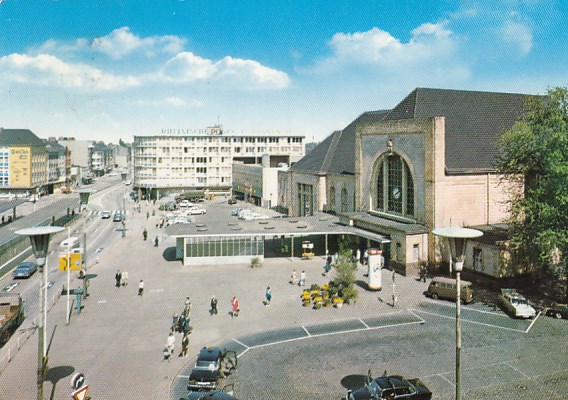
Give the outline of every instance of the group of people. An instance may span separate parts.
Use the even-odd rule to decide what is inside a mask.
[[[304,270],[300,273],[299,280],[298,279],[297,273],[295,269],[292,272],[290,280],[290,284],[294,285],[298,284],[300,286],[305,286],[306,282],[306,274]]]
[[[175,311],[172,318],[172,323],[170,328],[170,332],[167,338],[164,351],[164,358],[167,359],[174,353],[175,343],[176,340],[174,334],[175,332],[182,333],[181,349],[178,357],[186,357],[189,344],[189,335],[192,329],[190,324],[191,302],[189,297],[186,297],[183,307],[183,311],[179,314]]]
[[[127,286],[128,282],[128,273],[127,271],[123,271],[117,270],[116,274],[115,275],[115,286],[120,289],[120,286]]]

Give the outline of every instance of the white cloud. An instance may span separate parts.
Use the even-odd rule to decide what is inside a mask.
[[[163,106],[172,106],[180,108],[188,107],[191,108],[199,108],[203,106],[203,102],[196,100],[197,99],[186,100],[176,96],[172,96],[161,99],[149,101],[147,100],[138,100],[134,103],[137,105]]]
[[[344,33],[336,33],[330,41],[329,45],[333,51],[332,55],[316,64],[316,70],[323,71],[356,64],[369,64],[386,67],[395,67],[405,63],[419,63],[451,56],[455,49],[457,40],[450,30],[446,28],[447,22],[435,23],[425,23],[411,31],[411,37],[408,42],[404,43],[387,32],[375,27],[366,32]]]
[[[190,52],[183,52],[168,60],[157,76],[157,79],[172,83],[186,83],[203,82],[221,84],[226,88],[251,89],[281,89],[289,86],[290,80],[286,73],[264,66],[256,61],[240,59],[227,56],[216,62],[198,56]]]
[[[48,86],[56,86],[77,88],[81,89],[110,90],[122,89],[139,85],[140,83],[136,78],[129,76],[124,77],[105,73],[100,70],[84,64],[75,64],[67,63],[52,55],[42,54],[31,56],[20,54],[12,54],[7,56],[0,57],[0,68],[2,72],[0,80]]]
[[[527,26],[523,24],[511,21],[507,21],[504,25],[501,32],[503,35],[503,40],[507,43],[511,45],[522,55],[527,55],[531,51],[533,44],[533,37],[531,29]]]
[[[120,59],[129,54],[136,52],[141,52],[147,56],[153,56],[158,52],[165,52],[173,54],[180,52],[185,44],[185,40],[173,35],[159,36],[154,36],[142,38],[131,33],[129,27],[123,27],[114,30],[106,36],[95,38],[90,44],[92,48],[105,54],[114,59]]]

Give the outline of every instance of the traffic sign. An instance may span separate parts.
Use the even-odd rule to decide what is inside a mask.
[[[87,385],[84,386],[72,393],[73,399],[76,400],[86,400],[88,399],[87,395],[89,386]]]
[[[85,378],[84,374],[80,373],[77,373],[73,375],[71,379],[71,388],[74,389],[78,389],[82,387],[84,383],[85,379]]]

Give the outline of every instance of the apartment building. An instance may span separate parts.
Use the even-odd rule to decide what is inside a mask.
[[[47,180],[47,156],[45,143],[31,131],[27,129],[6,129],[0,128],[0,190],[15,193],[41,193],[45,191]]]
[[[156,199],[169,194],[195,190],[226,195],[230,194],[233,180],[232,175],[232,166],[234,160],[247,164],[261,164],[263,155],[269,155],[269,165],[275,166],[294,163],[305,155],[304,136],[282,134],[277,131],[254,132],[253,134],[245,133],[225,132],[222,126],[217,125],[203,129],[196,130],[180,129],[164,129],[160,135],[144,136],[135,136],[133,146],[134,178],[134,188],[143,196]]]

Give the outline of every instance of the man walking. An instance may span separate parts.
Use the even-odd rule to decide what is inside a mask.
[[[217,315],[218,313],[217,307],[218,303],[218,301],[214,295],[213,295],[211,299],[211,315]]]
[[[306,274],[304,270],[303,270],[300,275],[299,285],[302,286],[304,286],[306,283]]]
[[[239,302],[235,295],[231,301],[231,316],[234,317],[238,317],[238,314],[240,310],[239,306]]]
[[[120,289],[122,276],[120,270],[117,270],[116,274],[115,275],[115,279],[116,283],[115,286]]]
[[[181,351],[179,355],[179,357],[186,357],[189,344],[189,337],[187,333],[185,335],[184,333],[181,343],[181,347],[182,345]]]
[[[144,287],[144,283],[143,280],[140,280],[138,287],[138,296],[143,296]]]

